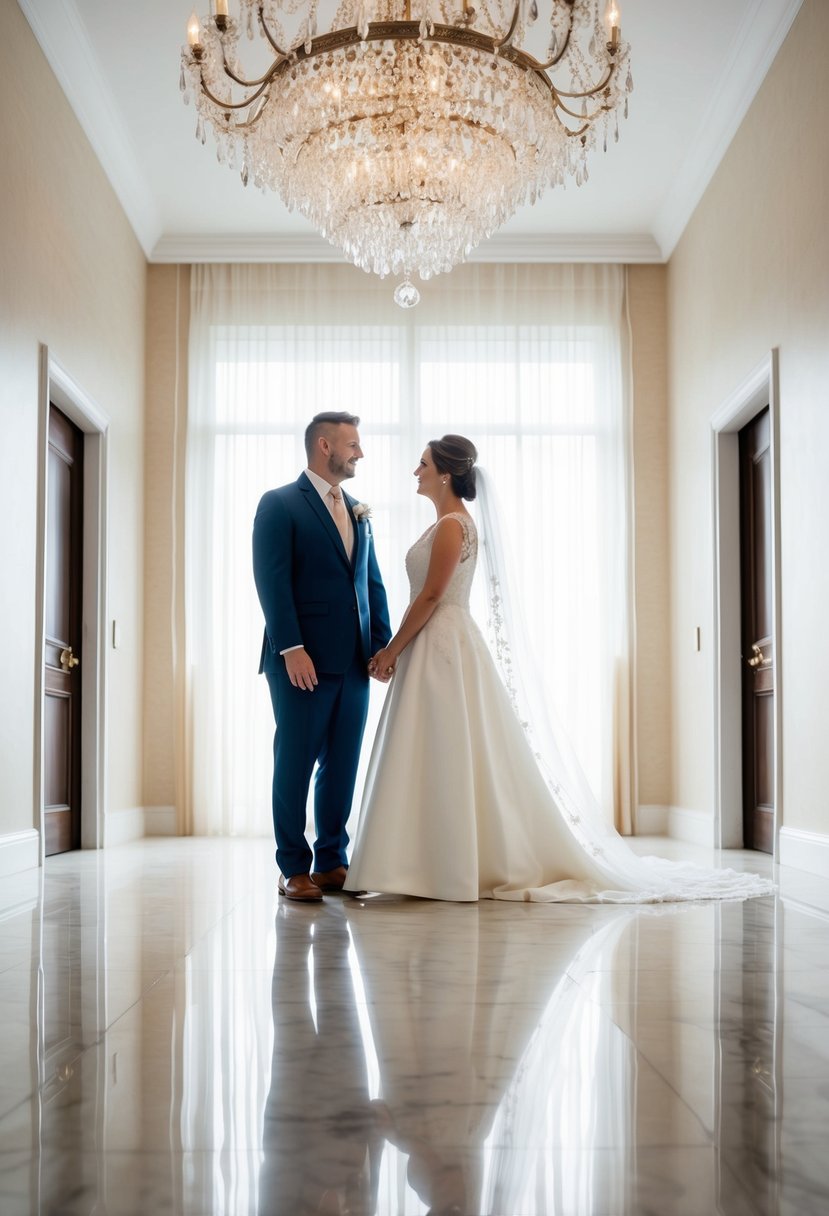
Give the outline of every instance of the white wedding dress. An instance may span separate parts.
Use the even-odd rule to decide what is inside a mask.
[[[443,597],[427,623],[400,656],[375,737],[346,888],[457,901],[485,898],[547,902],[592,901],[628,903],[710,898],[741,898],[772,892],[773,885],[752,875],[726,870],[706,870],[635,855],[611,826],[599,822],[590,808],[574,804],[573,787],[545,775],[469,605],[478,548],[477,530],[469,515],[457,513],[463,531],[462,556]],[[412,601],[423,588],[428,569],[436,523],[411,548],[405,558]]]

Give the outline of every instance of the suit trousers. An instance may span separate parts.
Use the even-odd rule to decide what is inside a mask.
[[[275,718],[273,791],[272,798],[277,865],[286,878],[313,870],[324,873],[347,863],[347,821],[351,811],[361,746],[369,704],[369,678],[358,646],[349,669],[343,674],[317,673],[318,684],[312,692],[292,686],[285,669],[266,673]],[[316,837],[312,854],[305,834],[307,801],[310,782],[316,764],[314,807]]]

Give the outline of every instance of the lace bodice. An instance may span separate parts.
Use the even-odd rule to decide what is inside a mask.
[[[441,605],[453,604],[468,610],[477,557],[477,532],[473,520],[468,515],[457,512],[442,518],[458,519],[463,530],[463,537],[460,561],[441,600]],[[406,555],[406,569],[410,584],[410,603],[423,588],[428,570],[437,521],[415,542]]]

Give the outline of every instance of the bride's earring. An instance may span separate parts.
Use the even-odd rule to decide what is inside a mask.
[[[448,480],[445,476],[442,480],[442,484],[445,485],[446,485]]]

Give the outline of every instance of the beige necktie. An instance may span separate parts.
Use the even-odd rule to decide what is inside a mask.
[[[351,532],[348,515],[341,492],[338,488],[334,488],[329,491],[329,496],[332,501],[331,513],[342,539],[346,553],[350,559],[352,545]]]

